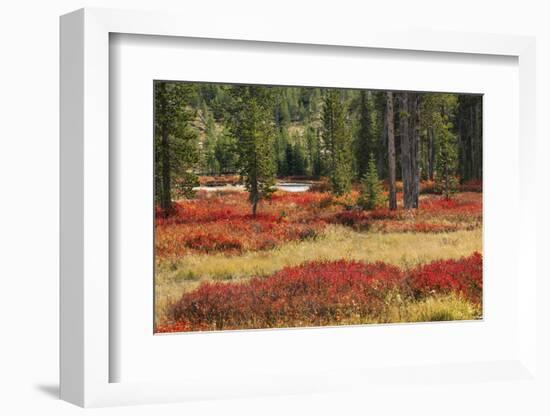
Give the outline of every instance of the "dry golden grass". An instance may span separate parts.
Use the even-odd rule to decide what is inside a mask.
[[[434,296],[418,301],[404,301],[397,297],[387,300],[387,308],[379,315],[348,320],[335,323],[335,325],[350,325],[373,324],[396,323],[430,322],[439,321],[474,320],[481,319],[482,315],[480,306],[475,305],[455,294]]]
[[[470,254],[475,251],[482,252],[482,228],[472,230],[433,234],[427,233],[360,233],[342,226],[330,226],[315,240],[289,243],[269,251],[252,251],[239,256],[227,256],[222,254],[208,255],[189,255],[175,261],[164,261],[157,263],[155,288],[156,318],[161,319],[168,305],[177,299],[185,292],[195,289],[203,280],[225,280],[240,281],[255,276],[264,276],[269,275],[287,266],[293,266],[309,261],[329,261],[341,259],[356,260],[368,262],[382,261],[405,268],[441,259],[459,258]],[[415,314],[422,316],[422,310],[416,310]],[[402,322],[400,319],[391,322]]]
[[[403,304],[395,304],[391,305],[386,316],[387,322],[421,322],[444,321],[481,319],[481,308],[454,294],[449,295],[431,297],[417,302],[407,302]]]

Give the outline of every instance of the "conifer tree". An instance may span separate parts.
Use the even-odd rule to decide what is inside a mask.
[[[233,133],[238,140],[239,148],[239,161],[240,173],[249,194],[249,200],[252,206],[252,215],[256,216],[258,201],[268,198],[272,195],[276,168],[274,154],[274,145],[273,98],[272,90],[266,87],[252,86],[239,86],[234,88],[232,93],[236,104],[231,125]]]
[[[202,172],[206,172],[208,174],[220,174],[220,165],[216,157],[217,137],[216,127],[214,118],[212,114],[205,105],[201,111],[204,128],[205,137],[202,148],[201,162]]]
[[[369,159],[367,170],[361,181],[361,192],[358,201],[358,206],[365,210],[371,210],[381,206],[385,203],[382,185],[379,180],[376,165],[376,160],[372,152]]]
[[[374,137],[373,115],[374,111],[373,104],[369,98],[369,93],[364,90],[360,90],[359,127],[356,142],[356,147],[357,172],[359,178],[363,177],[367,171],[370,155],[376,151],[376,145]]]
[[[191,123],[196,113],[188,107],[196,95],[196,89],[193,84],[162,82],[155,82],[154,87],[155,111],[154,129],[155,147],[155,197],[165,216],[169,213],[172,203],[172,190],[175,184],[175,179],[179,179],[178,183],[185,197],[193,196],[193,188],[198,182],[197,176],[193,173],[192,168],[198,161],[197,140],[198,136]]]
[[[450,199],[457,190],[458,186],[458,181],[456,176],[458,164],[458,154],[456,144],[456,137],[450,130],[449,125],[446,125],[446,128],[440,131],[439,143],[437,156],[436,169],[436,187],[446,199]]]
[[[342,195],[348,193],[351,189],[351,182],[353,173],[352,168],[352,149],[351,136],[348,131],[345,118],[344,107],[341,101],[341,96],[340,91],[333,89],[327,91],[324,100],[324,104],[322,117],[323,127],[323,143],[325,148],[325,152],[329,162],[328,171],[333,192],[337,195]]]

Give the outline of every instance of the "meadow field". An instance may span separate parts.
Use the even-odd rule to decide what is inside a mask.
[[[171,216],[165,217],[158,211],[156,221],[156,332],[168,332],[379,323],[477,319],[482,315],[482,197],[480,184],[466,184],[451,200],[430,192],[432,183],[422,183],[418,210],[404,210],[398,191],[398,210],[380,208],[368,211],[354,209],[357,190],[341,198],[320,191],[295,192],[275,191],[270,200],[262,202],[257,217],[251,216],[246,192],[239,190],[198,191],[195,199],[176,201]]]

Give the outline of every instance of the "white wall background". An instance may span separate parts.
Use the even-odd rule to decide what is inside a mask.
[[[550,276],[548,265],[543,263],[548,247],[548,202],[548,174],[540,168],[550,150],[545,119],[550,113],[550,102],[544,99],[550,92],[550,43],[549,14],[546,1],[492,1],[467,0],[443,2],[439,0],[314,1],[282,0],[264,1],[106,0],[71,1],[67,0],[9,0],[3,2],[0,14],[0,187],[2,198],[0,204],[0,413],[6,415],[33,414],[75,415],[83,410],[57,400],[58,364],[58,95],[59,78],[58,16],[81,7],[104,7],[187,11],[193,16],[231,15],[244,14],[260,20],[280,21],[281,29],[313,19],[332,31],[350,25],[380,24],[387,20],[393,25],[449,30],[536,35],[538,44],[538,153],[540,157],[538,187],[540,191],[539,210],[539,274]],[[345,414],[373,412],[367,392],[361,397],[341,393],[333,395],[258,399],[93,410],[100,415],[157,414]],[[494,387],[502,391],[501,400],[489,403],[463,385],[457,385],[456,397],[451,401],[436,397],[426,397],[424,408],[407,408],[407,397],[396,397],[388,390],[387,408],[377,408],[373,414],[415,413],[428,414],[548,414],[548,403],[544,409],[528,398],[541,392],[516,392],[504,385]],[[549,334],[541,331],[546,351],[550,351]],[[539,310],[548,317],[549,306],[542,304]],[[546,282],[538,291],[550,290]],[[548,359],[542,355],[542,364],[548,365]]]

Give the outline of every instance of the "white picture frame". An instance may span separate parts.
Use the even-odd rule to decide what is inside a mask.
[[[535,236],[536,225],[533,183],[535,160],[535,42],[533,38],[503,35],[409,31],[383,31],[376,29],[328,34],[312,22],[308,31],[290,28],[280,31],[276,25],[248,26],[245,18],[239,25],[239,33],[235,33],[234,22],[219,22],[214,26],[205,25],[202,21],[175,14],[99,9],[83,9],[61,17],[61,355],[61,398],[82,407],[179,401],[197,399],[352,390],[367,385],[371,388],[379,383],[393,385],[405,380],[419,380],[428,386],[436,381],[457,379],[475,384],[487,379],[537,383],[537,370]],[[225,372],[215,379],[197,376],[170,381],[112,382],[111,366],[119,358],[111,347],[110,313],[116,306],[110,296],[110,220],[110,172],[113,168],[109,155],[109,35],[114,33],[255,42],[276,42],[282,45],[291,44],[435,52],[447,54],[494,55],[517,57],[519,70],[519,195],[517,253],[517,270],[523,271],[517,294],[518,345],[507,359],[460,363],[426,364],[420,361],[414,368],[356,368],[337,368],[321,373],[293,373],[285,371],[258,379],[243,380]]]

